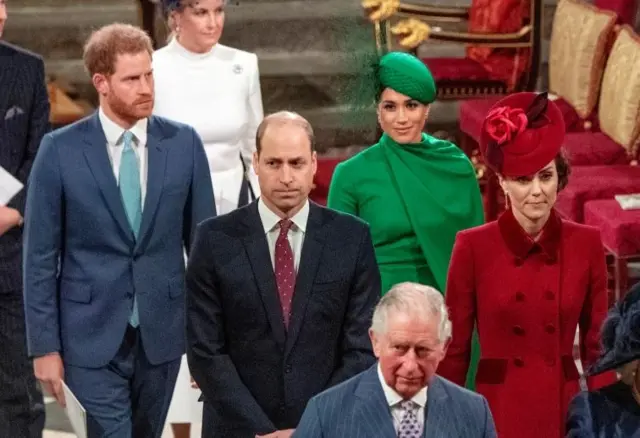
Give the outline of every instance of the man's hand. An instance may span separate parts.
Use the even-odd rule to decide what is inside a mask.
[[[192,376],[190,378],[191,384],[191,388],[195,389],[199,389],[199,386]]]
[[[64,370],[62,360],[58,352],[52,353],[34,359],[34,372],[35,376],[41,383],[46,391],[55,398],[58,403],[63,407],[66,405],[62,383],[64,376]]]
[[[295,430],[296,429],[289,429],[285,430],[279,430],[275,432],[265,435],[256,435],[256,438],[290,438],[293,434]]]
[[[8,207],[4,206],[0,206],[0,237],[15,226],[21,226],[23,218],[20,213],[15,209]]]

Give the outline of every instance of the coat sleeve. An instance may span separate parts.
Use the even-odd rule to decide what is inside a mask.
[[[183,232],[183,241],[188,255],[192,243],[196,227],[201,222],[208,218],[216,216],[216,211],[211,178],[204,148],[201,140],[193,128],[190,127],[193,144],[193,165],[191,187],[184,211]]]
[[[259,190],[258,180],[252,165],[253,158],[253,154],[256,150],[256,135],[258,127],[262,121],[264,116],[263,102],[262,100],[258,59],[256,55],[252,55],[251,62],[251,75],[250,80],[247,110],[247,123],[244,135],[244,140],[241,145],[241,157],[247,170],[248,178],[251,185],[257,197],[259,195],[256,190]]]
[[[34,58],[33,68],[35,76],[35,80],[33,84],[33,94],[31,110],[28,120],[29,124],[28,139],[24,155],[24,159],[17,172],[17,178],[26,186],[31,169],[39,146],[44,136],[50,129],[49,117],[50,115],[50,104],[46,86],[44,64],[41,58]],[[17,209],[23,217],[24,215],[26,193],[23,189],[9,202],[8,206]]]
[[[368,332],[374,309],[381,295],[381,279],[368,226],[364,226],[359,251],[355,274],[350,288],[347,309],[345,313],[342,331],[342,338],[340,348],[341,357],[339,366],[333,373],[328,384],[329,388],[350,378],[373,365],[375,360]]]
[[[448,276],[445,298],[450,314],[450,318],[452,325],[452,339],[448,348],[446,356],[438,368],[438,374],[459,385],[464,386],[470,362],[471,352],[471,344],[476,318],[476,303],[474,263],[472,249],[464,233],[458,233],[454,245]]]
[[[206,400],[215,402],[225,417],[225,421],[245,427],[254,434],[268,434],[276,431],[275,427],[242,380],[227,350],[222,301],[219,291],[217,278],[212,257],[212,248],[214,244],[206,227],[209,222],[205,222],[197,227],[194,243],[189,257],[186,276],[187,295],[186,304],[186,332],[188,365],[194,379],[198,384]]]
[[[327,207],[357,216],[358,216],[358,201],[354,193],[352,181],[349,177],[349,170],[345,167],[345,163],[341,163],[336,166],[334,171],[330,185],[327,203]]]
[[[62,245],[64,214],[63,210],[64,194],[59,156],[52,134],[46,134],[43,139],[33,165],[27,190],[23,248],[23,288],[28,351],[32,358],[61,350],[58,292],[58,268]]]
[[[566,438],[596,438],[594,431],[589,400],[588,392],[584,391],[576,395],[571,402],[568,408],[566,423]]]
[[[602,244],[599,231],[594,230],[590,240],[590,285],[581,313],[579,322],[580,334],[580,351],[585,370],[589,368],[598,358],[600,354],[600,333],[603,321],[606,317],[608,310],[607,273],[604,248]],[[599,375],[587,377],[587,385],[591,391],[613,383],[617,380],[614,372],[606,372]]]
[[[318,403],[316,398],[312,398],[307,405],[300,421],[292,437],[293,438],[325,438],[322,428],[321,417],[320,419]]]

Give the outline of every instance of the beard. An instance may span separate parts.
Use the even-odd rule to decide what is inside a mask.
[[[148,117],[152,114],[153,104],[149,105],[142,105],[145,101],[149,100],[153,101],[153,96],[149,96],[148,98],[139,98],[131,104],[129,104],[122,99],[116,94],[112,92],[107,97],[107,102],[111,110],[119,117],[125,120],[131,121],[133,124],[137,121]]]

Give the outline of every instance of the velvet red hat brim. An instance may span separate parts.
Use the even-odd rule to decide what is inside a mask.
[[[487,165],[493,170],[502,176],[515,177],[530,175],[534,174],[550,163],[557,155],[561,149],[564,139],[566,129],[562,114],[558,107],[552,101],[548,101],[547,108],[545,113],[546,121],[543,126],[536,128],[527,128],[522,132],[516,135],[508,142],[498,147],[502,153],[501,163],[491,162],[491,156],[487,152],[490,144],[493,140],[486,129],[487,117],[483,123],[479,147]],[[497,102],[490,111],[501,107],[518,108],[526,111],[539,93],[523,92],[509,95]]]

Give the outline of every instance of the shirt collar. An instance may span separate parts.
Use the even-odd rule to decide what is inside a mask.
[[[281,218],[267,207],[261,198],[258,199],[258,210],[264,229],[265,234],[276,228]],[[309,214],[309,201],[307,200],[303,206],[294,216],[290,218],[296,228],[305,233]]]
[[[392,407],[401,403],[404,399],[392,388],[387,384],[382,373],[380,364],[378,362],[377,370],[378,376],[386,399],[389,406]],[[419,406],[419,407],[424,408],[426,407],[427,397],[427,388],[426,386],[422,388],[410,400]]]
[[[561,239],[562,221],[553,208],[546,223],[542,229],[538,239],[531,238],[520,225],[510,209],[502,214],[498,219],[498,226],[503,239],[510,250],[518,261],[523,261],[528,255],[537,250],[542,251],[549,263],[555,263],[558,259],[558,255]]]
[[[109,118],[104,112],[101,107],[99,110],[99,118],[108,144],[113,145],[120,145],[122,136],[125,130]],[[137,121],[129,130],[134,136],[138,145],[146,145],[148,120],[145,118]]]

